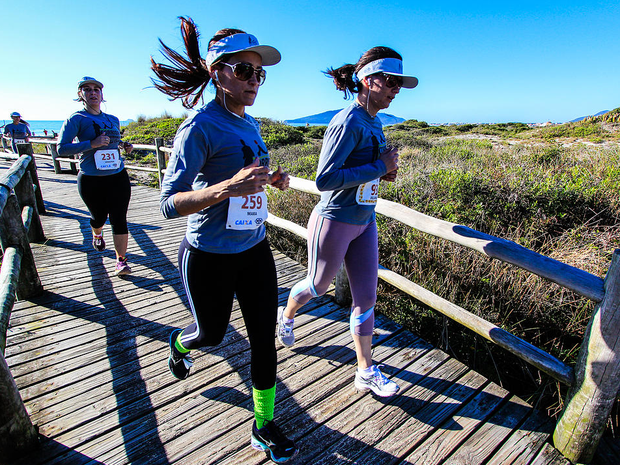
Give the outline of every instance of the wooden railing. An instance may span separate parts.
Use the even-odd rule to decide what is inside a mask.
[[[69,164],[68,172],[77,174],[77,165],[80,161],[74,156],[64,156],[62,157],[58,155],[57,147],[58,139],[50,137],[31,137],[28,141],[32,144],[41,144],[46,146],[46,154],[35,154],[36,157],[47,160],[52,162],[56,174],[63,172],[61,162]],[[156,153],[158,168],[153,168],[141,166],[124,164],[127,170],[157,173],[159,186],[161,186],[161,182],[166,162],[166,154],[172,152],[172,149],[164,146],[163,139],[158,138],[154,141],[159,145],[153,145],[135,144],[133,149],[151,150]],[[16,155],[6,151],[0,155],[1,158],[9,159],[13,159],[17,157]]]
[[[18,148],[20,155],[10,168],[0,176],[0,238],[3,254],[0,270],[0,449],[1,462],[8,458],[17,457],[38,443],[38,434],[31,422],[17,387],[4,357],[9,320],[16,297],[20,299],[26,299],[40,294],[43,290],[37,271],[29,242],[41,242],[45,239],[39,215],[45,212],[34,159],[30,144],[19,144]]]
[[[422,232],[465,246],[489,257],[509,263],[552,281],[597,303],[581,347],[577,362],[574,368],[520,338],[427,290],[396,273],[380,266],[378,272],[381,279],[517,356],[566,385],[570,386],[563,411],[553,436],[555,445],[569,460],[580,463],[590,461],[596,450],[620,386],[620,250],[614,251],[608,273],[604,279],[532,251],[513,242],[492,236],[464,226],[436,219],[396,203],[379,198],[376,211]],[[157,168],[150,168],[126,166],[127,168],[158,173],[160,185],[166,162],[166,154],[171,153],[171,149],[163,146],[163,139],[155,139],[155,145],[134,145],[136,149],[153,150],[157,155]],[[306,239],[307,231],[304,227],[270,214],[267,221],[273,226],[286,230]],[[292,177],[290,188],[315,195],[320,194],[313,181]],[[336,298],[342,301],[348,296],[346,273],[340,272],[336,280]],[[60,159],[55,151],[55,141],[32,138],[31,142],[47,144],[55,167],[59,160],[77,164],[77,160]]]

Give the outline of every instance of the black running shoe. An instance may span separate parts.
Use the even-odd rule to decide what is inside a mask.
[[[175,346],[175,342],[178,336],[183,330],[177,329],[172,331],[169,341],[170,351],[170,355],[168,361],[170,371],[177,379],[182,380],[186,379],[189,375],[190,369],[193,365],[193,359],[190,355],[190,353],[183,354],[178,351]]]
[[[98,251],[104,251],[106,247],[106,245],[102,235],[100,236],[93,235],[93,239],[92,244],[94,249]]]
[[[273,462],[278,463],[284,463],[296,456],[299,450],[293,441],[289,439],[282,433],[277,425],[272,421],[268,421],[262,428],[257,429],[255,420],[252,427],[251,442],[252,447],[258,450],[265,451]]]

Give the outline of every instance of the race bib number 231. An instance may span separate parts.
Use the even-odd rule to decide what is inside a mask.
[[[97,170],[112,170],[120,168],[121,164],[120,153],[118,149],[107,149],[105,150],[97,150],[94,155],[95,163]]]

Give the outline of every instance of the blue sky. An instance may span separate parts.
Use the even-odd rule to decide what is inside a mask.
[[[620,106],[620,4],[616,1],[574,1],[464,2],[460,1],[426,2],[392,0],[385,2],[341,1],[258,1],[233,0],[176,2],[153,0],[91,2],[23,0],[3,2],[0,35],[3,53],[0,68],[0,119],[8,120],[11,111],[19,111],[25,119],[64,119],[80,107],[74,100],[78,78],[88,74],[104,82],[105,111],[123,119],[135,119],[138,115],[157,116],[166,111],[176,116],[185,111],[179,102],[172,102],[151,86],[150,55],[161,61],[158,38],[178,50],[181,46],[178,16],[192,16],[202,34],[203,56],[210,37],[221,27],[237,27],[258,36],[259,42],[275,46],[284,56],[280,64],[268,68],[268,76],[254,106],[246,110],[253,115],[285,120],[344,107],[349,104],[321,72],[327,67],[356,62],[364,51],[376,45],[388,45],[403,55],[405,72],[419,78],[420,84],[415,90],[404,89],[386,112],[402,117],[436,123],[461,122],[561,122]]]

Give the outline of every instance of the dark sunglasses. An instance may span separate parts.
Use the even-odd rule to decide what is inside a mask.
[[[384,78],[386,85],[388,88],[401,87],[403,86],[403,78],[399,76],[395,76],[390,74],[382,73],[377,73],[380,75]]]
[[[232,69],[234,76],[238,79],[242,81],[247,81],[251,79],[252,75],[255,75],[258,82],[259,86],[265,82],[266,76],[266,72],[263,68],[257,69],[252,64],[245,62],[241,62],[234,64],[230,64],[225,62],[221,62],[221,64],[228,66]]]

